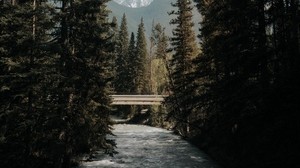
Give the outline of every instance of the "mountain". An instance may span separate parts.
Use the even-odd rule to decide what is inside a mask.
[[[166,34],[169,36],[173,35],[172,34],[172,29],[175,27],[172,27],[169,23],[172,18],[172,17],[168,15],[168,12],[172,11],[177,9],[171,6],[171,2],[176,2],[176,0],[143,0],[146,1],[150,4],[147,6],[142,7],[138,8],[132,8],[127,6],[121,5],[115,1],[126,1],[126,0],[117,0],[108,2],[108,8],[112,11],[111,16],[116,16],[120,24],[120,22],[124,12],[125,13],[127,18],[128,27],[129,33],[133,32],[135,33],[137,32],[138,24],[140,23],[141,17],[143,17],[147,36],[150,37],[152,25],[152,22],[159,23],[164,27],[166,28]],[[194,9],[194,20],[196,33],[198,34],[199,24],[198,24],[201,18],[199,13],[196,9],[196,6]],[[127,2],[131,1],[135,1],[133,0],[127,0],[127,1]],[[152,3],[149,2],[152,1]]]
[[[112,0],[119,4],[127,7],[133,8],[137,8],[144,7],[149,5],[154,1],[152,0]]]

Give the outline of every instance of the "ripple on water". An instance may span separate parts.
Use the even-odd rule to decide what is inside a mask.
[[[142,167],[149,168],[210,168],[221,168],[210,159],[209,157],[195,147],[171,132],[167,130],[147,126],[119,124],[114,126],[113,133],[117,136],[112,138],[116,139],[118,149],[116,149],[119,153],[112,157],[105,155],[103,155],[94,161],[90,162],[83,162],[80,166],[80,168],[94,168],[98,167],[105,168],[138,168]]]

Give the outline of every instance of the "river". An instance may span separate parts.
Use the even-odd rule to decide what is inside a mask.
[[[197,148],[181,138],[170,131],[158,128],[140,125],[116,124],[113,132],[116,136],[114,137],[116,141],[118,154],[114,155],[114,157],[102,154],[98,155],[94,161],[88,162],[83,162],[80,164],[80,168],[220,168],[217,164],[212,161],[208,156]]]

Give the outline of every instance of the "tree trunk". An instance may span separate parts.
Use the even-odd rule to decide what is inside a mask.
[[[268,59],[266,51],[266,30],[265,11],[265,1],[263,0],[259,0],[257,6],[258,4],[258,21],[259,25],[258,30],[258,48],[259,48],[257,52],[260,56],[262,58],[258,58],[260,59],[260,71],[261,75],[260,76],[260,80],[262,87],[264,90],[268,88],[270,75],[268,72]]]

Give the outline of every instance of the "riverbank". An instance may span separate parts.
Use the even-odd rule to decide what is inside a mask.
[[[205,130],[200,134],[190,139],[190,141],[208,154],[225,168],[264,168],[287,167],[299,167],[298,159],[298,155],[300,147],[299,142],[299,127],[295,127],[298,123],[297,119],[291,120],[281,115],[274,115],[267,118],[259,116],[250,118],[241,122],[234,131],[231,127],[225,125],[221,126],[210,126],[210,129]]]
[[[297,126],[299,123],[296,116],[293,120],[281,114],[274,114],[267,117],[261,116],[254,116],[250,118],[246,118],[235,125],[226,124],[225,118],[222,126],[212,122],[204,128],[198,131],[198,133],[191,137],[184,137],[190,142],[205,152],[225,168],[263,168],[286,167],[297,167],[297,154],[300,148],[298,135],[300,130]],[[129,119],[127,123],[135,123],[159,126],[151,123],[151,115],[137,115],[133,119]],[[148,123],[144,121],[150,121]]]

